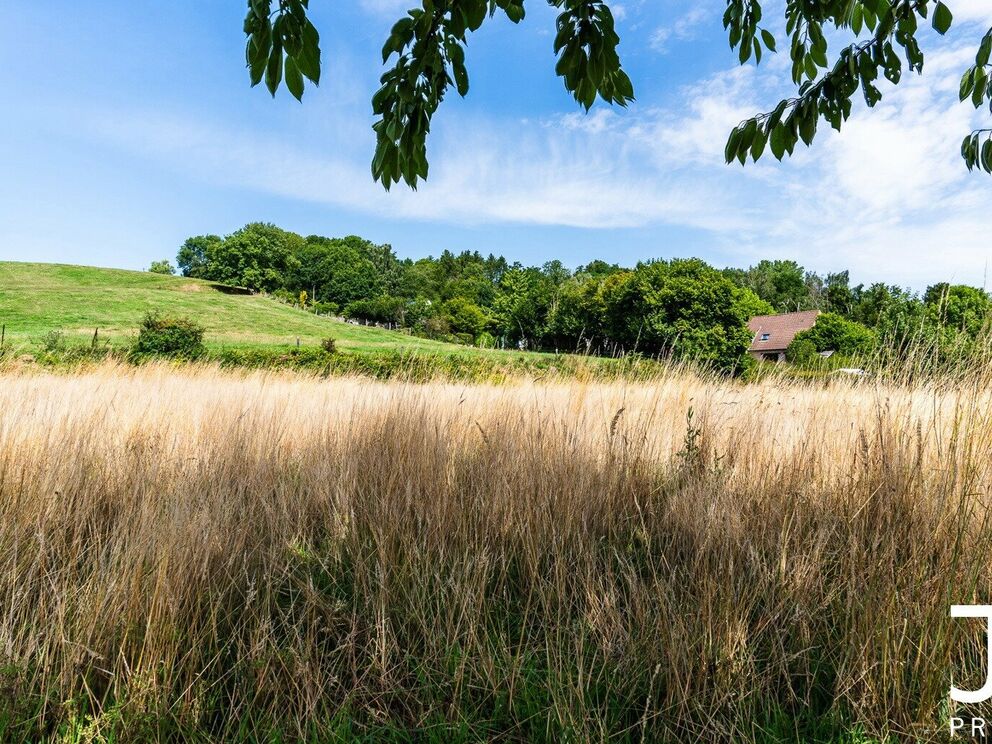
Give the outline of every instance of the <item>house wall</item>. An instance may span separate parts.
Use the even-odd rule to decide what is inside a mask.
[[[773,361],[777,363],[786,361],[785,350],[769,350],[767,351],[753,351],[749,352],[753,358],[759,361]]]

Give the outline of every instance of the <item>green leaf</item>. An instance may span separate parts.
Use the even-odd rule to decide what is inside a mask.
[[[862,7],[860,3],[854,3],[852,12],[851,23],[852,30],[854,31],[855,36],[860,35],[863,27],[864,19]]]
[[[772,52],[776,52],[776,41],[774,35],[767,30],[762,29],[761,33],[761,37],[766,47]]]
[[[758,130],[756,119],[751,119],[746,122],[740,136],[740,140],[738,144],[738,151],[736,156],[741,165],[744,165],[748,155],[750,147],[755,137]]]
[[[275,41],[273,44],[266,68],[265,82],[270,94],[274,97],[282,78],[283,70],[283,52],[281,42]]]
[[[475,0],[471,5],[467,13],[467,24],[469,29],[473,31],[477,30],[483,22],[488,8],[488,3],[484,0]]]
[[[763,153],[767,140],[767,134],[762,127],[758,127],[751,145],[751,156],[753,161],[757,162]]]
[[[745,37],[740,46],[738,57],[740,63],[743,64],[751,57],[752,44],[750,37]]]
[[[634,92],[632,83],[628,75],[622,70],[618,70],[614,76],[617,92],[621,99],[620,103],[626,106],[626,102],[634,100]]]
[[[953,16],[949,8],[942,2],[938,2],[934,11],[932,23],[935,30],[942,35],[946,33],[950,28],[953,20]]]
[[[962,158],[964,159],[970,171],[972,169],[971,156],[971,135],[967,135],[962,141],[960,153]]]
[[[747,121],[741,134],[740,143],[741,148],[745,150],[750,147],[758,130],[757,122],[754,118]]]
[[[988,75],[984,68],[976,68],[974,76],[974,86],[972,96],[973,105],[977,108],[981,105],[984,99],[985,89],[988,79]]]
[[[302,101],[304,86],[303,76],[299,69],[298,65],[293,57],[287,57],[285,63],[285,79],[287,87],[290,92],[298,101]]]
[[[252,86],[257,85],[263,78],[268,57],[268,49],[262,49],[249,42],[248,49],[250,76],[250,81]]]
[[[732,162],[736,158],[741,135],[741,131],[739,127],[732,130],[725,148],[725,159],[728,164]]]
[[[256,29],[249,39],[246,46],[246,55],[250,72],[251,85],[255,86],[262,80],[271,48],[272,38],[271,27],[266,18]]]
[[[505,12],[510,21],[514,23],[519,23],[524,18],[525,14],[524,8],[522,4],[511,3],[506,7]]]
[[[973,68],[969,68],[964,74],[961,81],[959,92],[959,100],[963,102],[965,100],[971,95],[974,87],[974,75],[975,71]]]
[[[454,59],[452,62],[452,67],[457,90],[459,95],[463,97],[467,95],[469,88],[469,81],[467,71],[463,61],[460,59]]]
[[[772,130],[769,143],[772,154],[778,161],[782,161],[786,148],[786,141],[785,136],[786,130],[783,124],[779,122]]]
[[[976,57],[976,66],[984,67],[989,61],[992,54],[992,34],[987,34],[983,39]]]
[[[817,117],[815,110],[810,110],[809,112],[805,112],[802,118],[799,122],[800,136],[806,145],[810,146],[814,138],[816,129]]]
[[[309,19],[303,26],[303,44],[301,53],[297,59],[297,63],[302,74],[316,85],[320,79],[320,59],[319,34]]]

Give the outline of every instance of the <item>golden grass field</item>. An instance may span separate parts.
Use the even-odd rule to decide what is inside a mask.
[[[811,741],[940,740],[947,728],[949,682],[979,688],[984,667],[983,628],[949,618],[949,604],[990,600],[992,397],[983,378],[951,385],[768,381],[749,385],[674,369],[649,383],[405,384],[148,365],[107,366],[70,375],[27,370],[0,375],[0,740],[8,741]]]

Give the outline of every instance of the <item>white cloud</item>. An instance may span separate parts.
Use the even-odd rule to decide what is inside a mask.
[[[956,23],[973,22],[985,23],[986,27],[992,26],[992,8],[988,0],[948,0],[948,7],[952,10],[954,17]]]
[[[710,18],[712,14],[712,8],[706,3],[700,3],[681,13],[674,23],[657,27],[651,35],[649,41],[650,47],[657,52],[662,53],[666,52],[671,41],[685,41],[693,38],[697,28]]]
[[[572,131],[578,131],[593,135],[602,133],[620,126],[620,118],[614,110],[606,107],[600,107],[585,113],[578,111],[569,112],[556,119],[544,121],[546,127],[559,127]]]

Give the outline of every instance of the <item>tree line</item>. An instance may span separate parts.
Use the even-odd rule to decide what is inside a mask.
[[[696,258],[646,261],[629,268],[597,259],[572,271],[557,260],[530,267],[499,256],[467,251],[417,259],[399,259],[391,246],[356,237],[302,236],[267,223],[252,223],[225,237],[204,235],[188,238],[176,255],[181,274],[264,292],[311,311],[395,326],[425,337],[481,346],[614,355],[635,353],[695,359],[727,371],[742,371],[752,363],[746,353],[753,337],[746,324],[751,316],[814,309],[823,311],[814,330],[800,334],[789,351],[790,361],[809,365],[822,351],[834,351],[847,357],[865,357],[875,353],[904,354],[922,339],[947,357],[973,347],[984,334],[992,307],[988,293],[965,285],[935,284],[921,294],[883,283],[852,285],[848,271],[821,276],[790,260],[765,260],[746,269],[718,269]],[[153,268],[168,273],[172,266],[158,261]]]

